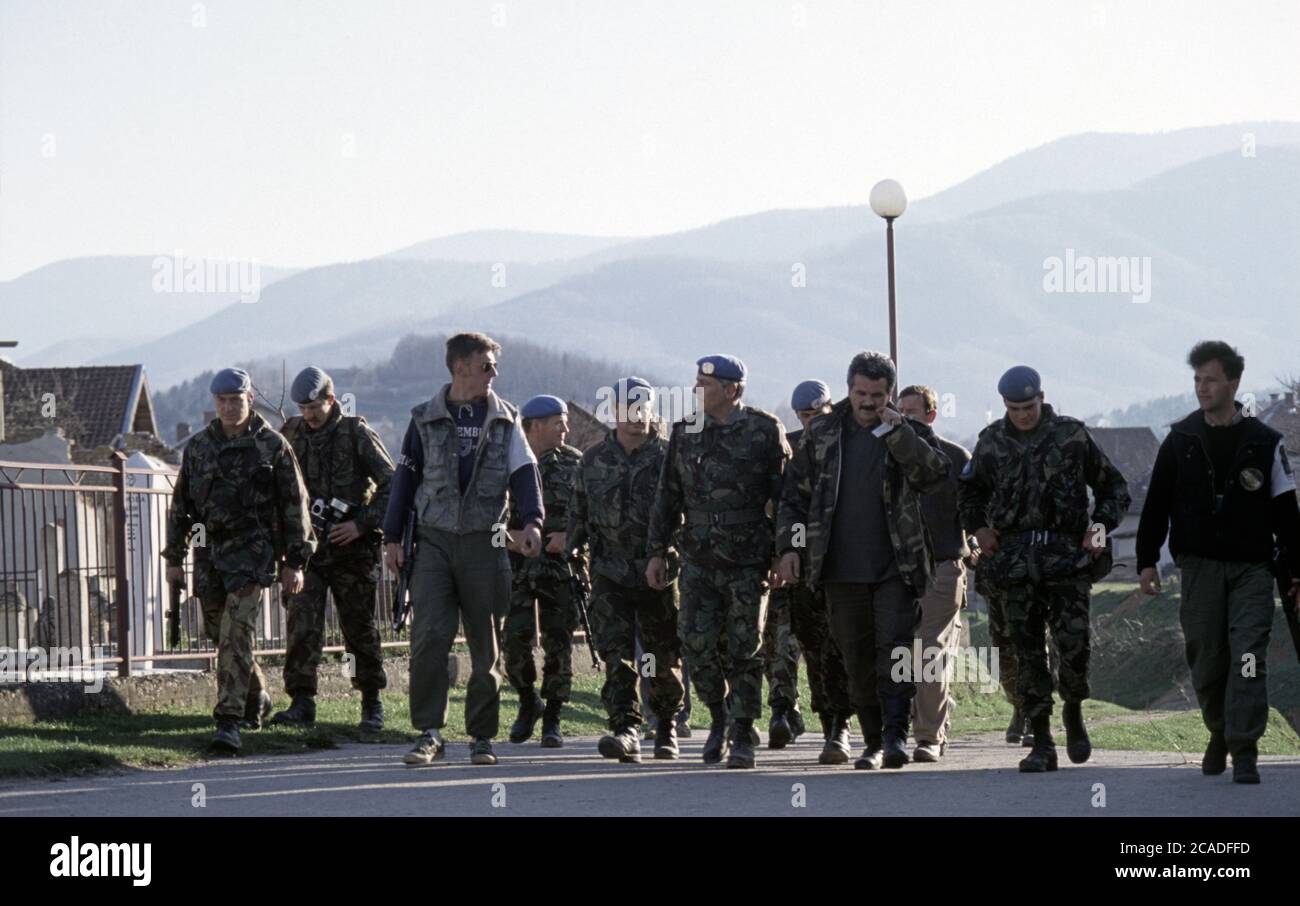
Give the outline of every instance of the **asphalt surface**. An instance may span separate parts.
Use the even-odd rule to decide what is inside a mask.
[[[1300,816],[1300,757],[1265,757],[1260,760],[1262,783],[1256,787],[1231,783],[1231,770],[1216,778],[1201,775],[1198,762],[1177,753],[1097,751],[1086,765],[1069,765],[1062,746],[1059,772],[1022,776],[1015,765],[1025,751],[991,736],[952,742],[942,763],[871,772],[816,764],[822,739],[807,735],[782,751],[759,748],[756,770],[731,770],[701,763],[704,732],[695,732],[677,761],[653,761],[647,748],[643,765],[621,764],[598,756],[594,738],[570,739],[562,749],[541,749],[537,743],[497,744],[498,766],[470,766],[467,744],[449,743],[447,758],[428,767],[411,768],[400,763],[407,746],[349,744],[319,753],[212,760],[189,768],[0,783],[0,815],[121,816],[346,816],[350,815],[617,816],[859,816],[863,815],[966,816],[1041,815],[1064,816]]]

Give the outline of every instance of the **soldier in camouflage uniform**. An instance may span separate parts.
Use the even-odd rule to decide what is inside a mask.
[[[832,632],[845,663],[851,702],[861,722],[866,748],[855,769],[902,768],[910,759],[905,747],[915,686],[910,669],[900,678],[894,669],[901,655],[910,668],[912,645],[921,611],[917,603],[933,583],[934,561],[919,497],[942,486],[951,469],[928,425],[905,419],[888,400],[897,376],[892,360],[878,352],[862,352],[852,359],[847,373],[848,397],[808,424],[788,470],[782,494],[778,533],[781,580],[790,582],[802,575],[812,589],[825,588]]]
[[[802,579],[797,580],[773,590],[767,627],[778,640],[786,626],[792,638],[791,649],[797,644],[794,655],[769,660],[768,676],[772,698],[789,688],[789,730],[784,728],[787,718],[778,711],[778,701],[768,700],[773,714],[769,729],[769,747],[778,748],[804,731],[797,709],[797,651],[802,650],[807,665],[812,709],[819,717],[825,745],[818,758],[821,764],[844,764],[850,756],[849,720],[852,714],[843,659],[831,635],[824,590],[811,590]],[[803,381],[793,391],[791,405],[804,429],[814,418],[831,412],[830,390],[822,381]],[[797,450],[804,433],[803,428],[786,436],[792,450]],[[765,653],[783,650],[779,643],[768,649],[765,635]],[[780,665],[782,661],[792,667],[783,670]],[[772,612],[784,615],[773,620]],[[783,677],[787,672],[790,678],[787,685]]]
[[[281,432],[292,445],[310,496],[313,525],[319,545],[306,571],[303,591],[286,600],[287,632],[284,685],[292,700],[290,707],[274,715],[273,723],[311,724],[316,714],[317,675],[324,644],[326,594],[331,594],[353,668],[352,686],[362,692],[361,730],[373,733],[383,729],[384,721],[380,690],[386,686],[380,635],[375,619],[376,591],[383,520],[387,507],[393,464],[379,437],[360,416],[345,416],[334,394],[332,380],[319,368],[307,367],[293,380],[290,395],[303,414],[287,420]]]
[[[675,422],[659,482],[647,543],[647,582],[659,591],[667,587],[667,550],[676,543],[683,553],[679,631],[697,694],[710,709],[712,724],[703,752],[705,764],[723,760],[729,719],[733,719],[727,768],[754,767],[753,723],[761,711],[763,664],[759,653],[770,584],[775,504],[779,496],[782,471],[790,453],[780,421],[771,414],[741,403],[745,374],[744,364],[732,356],[713,355],[699,359],[696,387],[700,408],[693,421]]]
[[[1081,702],[1089,696],[1088,667],[1090,648],[1089,606],[1090,583],[1107,572],[1111,561],[1107,536],[1119,523],[1130,501],[1125,480],[1096,444],[1081,421],[1056,414],[1043,400],[1039,375],[1032,368],[1017,366],[1004,374],[998,386],[1007,408],[1007,416],[985,428],[959,481],[959,506],[963,528],[977,537],[981,550],[981,567],[988,570],[988,581],[1005,595],[1007,619],[1018,662],[1017,692],[1034,734],[1034,747],[1018,766],[1023,773],[1056,770],[1058,757],[1051,734],[1052,684],[1043,642],[1045,625],[1050,628],[1059,652],[1059,682],[1070,761],[1084,763],[1092,752],[1081,714]],[[1094,494],[1094,509],[1089,519],[1087,489]]]
[[[163,553],[169,582],[184,582],[183,565],[195,525],[202,530],[202,555],[195,558],[195,590],[201,602],[206,632],[218,648],[218,701],[213,713],[219,727],[211,744],[214,750],[231,753],[240,750],[239,720],[269,714],[270,699],[264,692],[265,683],[253,655],[256,623],[265,589],[279,577],[283,592],[293,595],[302,589],[303,571],[315,548],[303,481],[290,445],[252,409],[252,383],[246,371],[225,368],[215,376],[210,386],[219,416],[187,444],[174,490],[168,525],[168,541]]]
[[[657,716],[653,757],[672,760],[679,756],[675,719],[684,703],[676,582],[671,582],[676,564],[676,552],[670,552],[669,587],[657,590],[647,586],[645,549],[651,509],[668,446],[662,422],[654,417],[652,388],[643,379],[632,377],[620,381],[614,388],[615,429],[583,454],[569,511],[568,536],[571,546],[590,545],[593,580],[591,614],[597,649],[607,668],[601,695],[612,732],[599,741],[600,754],[626,762],[640,762],[639,726],[642,722],[637,687],[641,672],[649,672],[649,706]],[[645,650],[642,662],[635,660],[635,638],[638,621]]]
[[[764,663],[764,672],[768,685],[768,703],[770,711],[768,748],[780,749],[804,733],[805,727],[799,707],[798,679],[801,650],[793,631],[788,588],[774,588],[769,597],[769,604],[765,622],[760,653]]]
[[[504,626],[503,649],[506,677],[520,697],[520,710],[508,736],[512,743],[522,743],[532,736],[538,715],[542,718],[542,747],[561,747],[560,711],[571,695],[573,633],[577,624],[577,610],[570,592],[570,548],[565,539],[568,506],[582,453],[563,443],[568,431],[567,405],[556,396],[534,396],[521,408],[522,426],[541,473],[545,519],[542,531],[546,549],[541,557],[526,558],[513,549],[511,558],[512,578],[511,607]],[[536,667],[533,655],[535,624],[539,626],[543,656],[542,704],[535,690]],[[512,498],[510,527],[517,530],[522,526],[516,502]]]
[[[988,610],[988,625],[991,645],[996,649],[1000,684],[1008,701],[1014,708],[1005,736],[1008,743],[1032,748],[1034,742],[1033,731],[1024,715],[1017,687],[1018,677],[1016,649],[1007,621],[1006,599],[1002,590],[989,582],[987,566],[980,568],[981,557],[973,551],[975,591],[985,600]],[[1048,666],[1054,690],[1057,686],[1056,666],[1059,662],[1054,641],[1049,637],[1046,642]]]

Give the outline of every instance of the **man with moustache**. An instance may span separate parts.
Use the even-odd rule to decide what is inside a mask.
[[[921,510],[920,495],[943,485],[950,463],[934,442],[930,427],[904,418],[889,400],[897,378],[893,361],[879,352],[861,352],[852,359],[847,372],[848,397],[809,423],[788,470],[782,492],[777,542],[781,580],[789,583],[802,576],[812,589],[825,588],[833,638],[844,657],[851,703],[861,722],[866,748],[855,769],[901,768],[910,760],[906,748],[911,702],[915,692],[910,666],[913,635],[919,618],[918,600],[933,582],[933,559]],[[909,660],[901,673],[893,669],[900,656]]]

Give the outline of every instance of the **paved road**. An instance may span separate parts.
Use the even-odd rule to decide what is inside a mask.
[[[494,767],[471,766],[465,744],[451,744],[447,760],[428,767],[410,769],[399,762],[406,746],[351,744],[320,753],[217,760],[183,769],[0,784],[0,815],[185,816],[503,815],[507,816],[586,815],[694,816],[1015,815],[1109,816],[1124,815],[1300,815],[1300,757],[1261,758],[1262,785],[1251,787],[1230,783],[1230,773],[1214,778],[1201,776],[1198,764],[1178,754],[1098,751],[1086,766],[1067,765],[1052,775],[1020,775],[1014,767],[1022,752],[992,735],[953,742],[943,765],[910,765],[899,771],[864,772],[816,765],[821,740],[806,737],[781,752],[759,749],[757,770],[740,772],[700,763],[703,732],[684,742],[682,761],[622,765],[597,756],[594,738],[569,740],[562,750],[542,750],[536,743],[496,746],[500,763]],[[195,783],[202,783],[207,805],[195,807]],[[1097,784],[1104,785],[1105,807],[1095,807]]]

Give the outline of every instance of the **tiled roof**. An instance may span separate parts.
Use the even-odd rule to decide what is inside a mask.
[[[568,413],[569,432],[565,442],[570,445],[584,451],[602,439],[608,432],[609,428],[601,423],[597,418],[585,409],[572,401],[568,401]]]
[[[135,432],[157,434],[147,382],[142,365],[51,368],[20,368],[0,359],[0,379],[3,383],[5,434],[10,437],[30,430],[62,427],[67,437],[82,447],[116,445],[124,434]],[[46,414],[52,405],[53,416]]]
[[[1262,422],[1280,432],[1284,435],[1284,445],[1293,462],[1300,458],[1300,410],[1297,406],[1295,394],[1273,401],[1257,415]]]
[[[1107,457],[1125,477],[1132,500],[1130,512],[1140,511],[1145,498],[1151,474],[1159,448],[1159,442],[1150,427],[1089,427],[1088,430]]]

